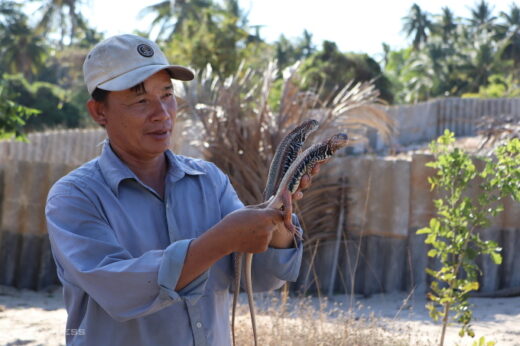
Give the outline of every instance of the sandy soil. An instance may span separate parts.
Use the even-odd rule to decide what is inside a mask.
[[[65,345],[65,340],[64,333],[67,314],[65,310],[60,289],[51,290],[46,292],[37,292],[26,290],[16,290],[10,287],[0,286],[0,345]]]
[[[60,288],[43,292],[37,292],[0,286],[0,345],[64,345],[64,339],[66,315],[63,305]],[[381,328],[395,335],[408,334],[411,346],[420,343],[434,345],[440,331],[440,326],[432,323],[424,306],[426,301],[422,296],[409,296],[405,293],[378,294],[368,298],[345,296],[334,296],[326,306],[348,310],[352,311],[354,319],[367,318],[374,322]],[[477,338],[485,335],[487,341],[496,341],[498,345],[520,345],[520,297],[495,299],[487,298],[473,298],[474,326]],[[457,336],[458,328],[454,326],[449,328],[446,345],[471,345],[475,340],[468,337],[462,339]],[[297,306],[295,298],[290,298],[289,305]],[[313,299],[313,304],[319,305],[317,299]],[[259,298],[257,304],[262,305]],[[242,311],[246,311],[244,306]]]
[[[367,315],[372,314],[379,320],[381,324],[391,331],[406,332],[410,334],[412,345],[418,340],[427,344],[437,345],[441,330],[441,326],[432,322],[425,307],[426,301],[424,296],[409,297],[404,293],[379,294],[367,299],[357,300],[358,308],[357,314]],[[458,335],[460,328],[455,325],[448,327],[446,338],[446,345],[470,345],[483,335],[487,341],[495,341],[497,345],[520,346],[520,297],[512,298],[471,298],[470,302],[473,306],[473,320],[472,324],[475,332],[475,338],[465,337],[461,339]]]

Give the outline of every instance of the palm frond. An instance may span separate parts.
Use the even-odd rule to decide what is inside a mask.
[[[277,112],[270,108],[269,99],[277,74],[276,65],[273,61],[262,71],[253,71],[242,65],[236,73],[223,81],[213,74],[210,68],[200,72],[197,79],[176,88],[179,99],[179,118],[184,119],[185,131],[190,133],[191,143],[208,160],[213,162],[228,175],[239,196],[245,204],[257,204],[261,202],[270,163],[277,146],[285,134],[305,119],[314,118],[320,122],[320,128],[311,135],[308,141],[315,142],[333,133],[347,131],[352,138],[366,142],[366,133],[369,128],[377,130],[383,138],[389,140],[395,133],[395,124],[379,105],[379,93],[372,82],[346,84],[335,97],[320,99],[318,91],[300,90],[301,81],[296,65],[285,71],[282,90]],[[304,227],[309,230],[308,239],[322,239],[325,233],[334,236],[338,217],[340,191],[346,187],[339,177],[328,175],[326,165],[296,207]]]

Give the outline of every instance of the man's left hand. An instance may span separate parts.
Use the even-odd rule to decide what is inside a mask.
[[[269,246],[276,248],[286,248],[291,246],[294,242],[293,236],[285,226],[283,222],[277,224],[277,228],[274,232]],[[301,178],[299,187],[296,192],[292,196],[292,200],[297,201],[302,199],[304,194],[302,190],[309,188],[312,182],[312,177],[319,173],[321,164],[325,163],[325,162],[317,164],[311,171],[310,174],[306,174]]]

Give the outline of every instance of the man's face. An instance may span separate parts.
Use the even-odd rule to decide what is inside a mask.
[[[177,106],[170,77],[166,71],[162,70],[145,80],[143,84],[144,88],[134,88],[121,91],[114,91],[109,93],[106,102],[99,106],[101,117],[94,120],[105,126],[112,147],[122,159],[147,160],[155,158],[163,154],[169,146],[176,117]]]

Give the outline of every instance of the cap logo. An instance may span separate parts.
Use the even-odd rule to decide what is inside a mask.
[[[154,52],[151,46],[147,44],[140,44],[137,46],[137,50],[140,55],[144,57],[152,57],[154,54]]]

